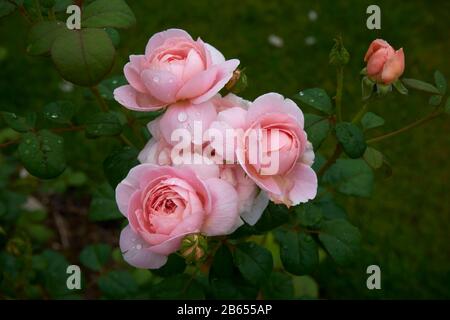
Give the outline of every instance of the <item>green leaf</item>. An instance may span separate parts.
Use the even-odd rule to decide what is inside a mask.
[[[429,83],[420,80],[414,79],[402,79],[403,84],[410,88],[434,94],[440,94],[440,92],[436,87]]]
[[[64,33],[64,35],[56,38],[53,44],[51,51],[52,59],[61,75],[66,80],[81,86],[93,86],[100,82],[112,68],[114,60],[115,49],[107,33],[101,29],[83,29],[79,30],[74,30]]]
[[[122,148],[114,151],[104,160],[103,165],[104,172],[111,186],[114,188],[126,177],[131,168],[139,164],[139,161],[137,160],[138,152],[136,149],[128,146]]]
[[[265,299],[272,300],[276,300],[281,299],[283,300],[292,299],[294,295],[294,288],[291,275],[284,274],[280,272],[273,272],[270,277],[266,284],[264,285],[263,290],[263,295]]]
[[[363,159],[338,159],[334,165],[326,172],[323,178],[324,182],[329,184],[343,194],[356,196],[367,197],[371,195],[373,187],[373,181],[374,179],[372,171]]]
[[[44,107],[43,110],[45,118],[53,122],[61,124],[69,124],[76,111],[76,107],[72,102],[66,101],[57,101],[49,104]]]
[[[98,280],[98,285],[102,294],[105,298],[114,299],[127,299],[134,298],[138,291],[138,287],[136,282],[130,273],[126,271],[112,271],[108,273],[99,277]]]
[[[120,35],[118,31],[116,29],[112,28],[105,28],[106,33],[107,33],[110,38],[112,42],[114,47],[117,49],[120,43]]]
[[[36,24],[31,28],[28,40],[27,53],[31,55],[40,55],[48,53],[51,49],[53,44],[57,37],[64,36],[64,33],[68,31],[65,24],[60,21],[41,21]]]
[[[375,83],[366,76],[362,78],[361,83],[362,99],[365,100],[369,99],[371,96],[374,90]]]
[[[319,260],[317,244],[309,234],[298,232],[281,230],[275,234],[280,246],[280,255],[284,268],[289,272],[296,275],[302,275],[311,273],[318,265]]]
[[[29,173],[39,178],[45,179],[49,179],[57,177],[65,170],[66,166],[64,151],[64,142],[63,138],[47,130],[43,130],[36,132],[32,132],[24,134],[18,149],[21,161]]]
[[[122,126],[118,117],[114,112],[101,112],[95,114],[88,118],[86,122],[86,126],[85,131],[88,138],[94,138],[104,136],[112,136],[119,135],[122,131]]]
[[[402,80],[397,79],[399,80],[396,80],[393,84],[393,85],[397,90],[400,94],[406,95],[408,94],[408,90],[403,84],[401,81]]]
[[[84,8],[82,18],[81,25],[86,28],[102,28],[106,27],[121,28],[128,28],[132,26],[137,22],[132,11],[124,0],[96,0]]]
[[[0,0],[0,18],[8,15],[15,11],[15,5],[6,0]]]
[[[68,275],[66,271],[69,264],[65,257],[58,252],[50,250],[45,250],[41,255],[33,257],[33,263],[35,262],[35,258],[41,261],[41,269],[43,266],[43,269],[39,271],[43,278],[44,287],[49,294],[53,298],[69,298],[73,295],[73,291],[68,289],[66,283]]]
[[[436,70],[434,74],[435,83],[437,88],[442,95],[443,95],[446,93],[447,89],[447,82],[444,76],[440,71]]]
[[[37,118],[35,113],[28,113],[24,116],[18,116],[17,114],[8,112],[1,112],[3,118],[7,125],[13,129],[18,132],[27,132],[33,129],[34,127],[36,122],[36,118]]]
[[[319,235],[319,239],[322,243],[327,251],[336,262],[340,265],[345,265],[354,259],[359,249],[360,243],[360,233],[358,229],[345,220],[341,219],[333,220],[326,221],[322,224]]]
[[[272,254],[266,249],[251,242],[246,243],[237,244],[234,254],[235,263],[243,276],[251,283],[255,285],[259,285],[265,282],[268,278],[273,268],[273,261]]]
[[[321,221],[322,217],[322,212],[320,207],[319,207],[315,204],[310,202],[299,206],[295,207],[295,210],[297,214],[301,225],[307,227],[314,227],[318,225]]]
[[[363,133],[359,127],[352,123],[348,122],[344,122],[336,124],[336,136],[338,140],[341,144],[346,154],[351,158],[358,158],[362,156],[367,146],[364,137]]]
[[[344,209],[339,205],[334,202],[332,198],[328,199],[321,201],[320,200],[314,204],[321,209],[321,213],[323,218],[328,220],[335,219],[346,219],[347,215]]]
[[[209,280],[213,296],[217,299],[255,299],[258,293],[258,289],[247,283],[235,266],[233,262],[233,257],[229,249],[226,245],[222,245],[215,253],[213,262],[209,274]]]
[[[158,269],[152,270],[152,273],[158,276],[163,277],[168,277],[173,276],[177,274],[183,273],[186,268],[186,264],[184,259],[180,256],[176,254],[170,254],[166,263],[163,267],[162,267]]]
[[[109,245],[105,244],[97,244],[93,245],[90,245],[86,247],[81,251],[80,256],[80,262],[86,267],[94,271],[101,271],[102,267],[111,259],[112,249]]]
[[[444,108],[445,112],[448,114],[450,114],[450,97],[448,98],[447,98]]]
[[[308,135],[308,139],[313,145],[314,149],[319,148],[322,143],[327,137],[329,133],[330,129],[330,124],[329,120],[325,117],[313,114],[305,114],[305,129]]]
[[[365,152],[363,157],[367,164],[374,169],[378,169],[382,167],[383,163],[383,157],[382,153],[375,149],[371,147],[368,147]]]
[[[437,106],[440,105],[440,104],[442,100],[442,96],[440,95],[434,95],[429,98],[429,105],[433,106]]]
[[[119,75],[121,76],[114,76],[106,79],[101,82],[98,86],[99,91],[102,97],[107,100],[114,100],[114,97],[113,93],[116,88],[126,84],[128,83],[126,79],[123,75]]]
[[[159,299],[176,299],[193,300],[197,300],[204,299],[205,297],[202,286],[194,279],[191,279],[190,275],[184,274],[180,274],[175,276],[163,279],[162,281],[155,286],[156,298]]]
[[[293,277],[294,293],[295,297],[301,299],[317,299],[319,296],[319,288],[315,280],[309,276],[295,276],[297,277]]]
[[[361,120],[361,123],[364,130],[367,130],[375,128],[381,126],[383,126],[385,122],[384,119],[374,113],[370,112],[366,112],[368,113],[365,113]]]
[[[301,102],[316,109],[325,113],[331,115],[333,111],[331,100],[325,90],[318,88],[314,88],[310,89],[307,89],[299,92],[295,97]]]
[[[71,0],[55,0],[55,4],[53,8],[56,13],[64,11],[65,13],[67,8],[67,7],[72,4],[73,1]]]
[[[48,241],[55,236],[55,234],[52,229],[44,225],[38,224],[29,224],[24,228],[29,236],[33,240],[37,243],[45,244]]]
[[[115,199],[115,195],[114,191],[109,184],[105,183],[99,186],[97,190],[94,191],[93,196],[89,210],[88,216],[91,221],[103,221],[112,220],[116,219],[123,218],[123,216],[118,209]]]
[[[269,204],[258,221],[253,227],[259,232],[266,232],[271,230],[287,222],[290,215],[286,206],[274,204],[275,203],[271,202]]]

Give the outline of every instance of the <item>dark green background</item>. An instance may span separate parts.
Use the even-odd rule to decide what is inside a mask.
[[[183,28],[195,37],[199,36],[219,49],[229,58],[239,58],[248,75],[250,86],[243,96],[252,99],[266,92],[275,91],[290,97],[301,89],[319,86],[334,94],[335,76],[333,67],[328,65],[328,54],[336,35],[341,34],[352,59],[345,72],[344,110],[347,120],[360,106],[360,71],[363,66],[363,57],[371,41],[376,38],[384,38],[396,48],[404,47],[406,59],[405,77],[432,81],[434,70],[438,69],[450,78],[449,49],[449,24],[450,1],[376,1],[382,11],[382,30],[376,31],[366,29],[366,7],[374,1],[275,1],[245,0],[209,1],[163,0],[139,1],[128,1],[137,17],[137,27],[121,33],[121,42],[113,74],[119,74],[130,53],[142,53],[149,37],[156,32],[172,27]],[[350,220],[360,228],[363,238],[363,249],[359,261],[350,267],[340,268],[327,259],[314,275],[320,286],[320,297],[336,299],[351,298],[450,298],[450,183],[450,165],[448,158],[450,147],[450,119],[444,117],[413,132],[399,136],[377,145],[393,165],[394,173],[388,180],[378,175],[373,199],[342,199],[349,212]],[[48,59],[26,56],[26,26],[17,14],[0,20],[0,47],[3,52],[0,62],[0,100],[2,107],[17,110],[38,109],[47,103],[59,99],[82,99],[84,91],[80,88],[69,94],[59,90],[60,78]],[[394,94],[372,106],[372,110],[386,118],[386,126],[378,132],[395,129],[429,112],[426,95],[413,92],[407,97]],[[84,152],[75,166],[86,170],[92,179],[101,174],[101,157],[93,152]],[[366,267],[371,264],[380,265],[382,273],[382,290],[369,291],[366,287]],[[271,33],[284,38],[284,45],[281,49],[271,46],[266,40]],[[314,36],[317,42],[311,46],[304,44],[307,36]],[[317,21],[310,21],[307,14],[314,9],[318,15]],[[326,143],[324,153],[330,152]],[[89,150],[88,144],[82,148]]]

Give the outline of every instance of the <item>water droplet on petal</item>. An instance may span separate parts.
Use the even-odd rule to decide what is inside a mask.
[[[177,117],[177,119],[181,122],[183,122],[187,120],[187,114],[184,112],[180,112]]]
[[[160,79],[158,78],[160,77],[154,76],[152,80],[153,80],[154,83],[159,83]]]
[[[142,249],[142,245],[141,244],[137,244],[136,247],[137,250],[141,250]]]

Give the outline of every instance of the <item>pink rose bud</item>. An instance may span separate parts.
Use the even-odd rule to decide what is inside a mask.
[[[183,257],[185,258],[188,263],[194,263],[203,261],[206,257],[206,252],[208,247],[207,242],[205,237],[200,234],[192,234],[187,236],[182,240],[180,252]]]
[[[185,30],[175,29],[170,29],[156,34],[150,38],[143,55],[130,55],[130,62],[124,66],[124,73],[129,84],[118,88],[114,92],[115,99],[124,106],[130,109],[140,111],[153,111],[182,100],[188,100],[194,104],[199,104],[208,100],[218,93],[232,77],[234,71],[240,63],[238,59],[225,60],[224,56],[216,49],[199,38],[195,41]]]
[[[371,44],[365,56],[364,61],[367,62],[367,76],[378,83],[389,84],[394,82],[403,74],[405,65],[403,48],[396,50],[385,41],[381,39],[376,39]]]

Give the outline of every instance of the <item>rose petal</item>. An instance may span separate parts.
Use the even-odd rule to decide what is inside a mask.
[[[222,63],[225,62],[225,58],[221,52],[211,45],[207,43],[204,44],[209,53],[210,53],[212,65],[217,65]]]
[[[389,84],[395,81],[396,80],[403,74],[405,65],[404,64],[404,55],[403,48],[402,48],[395,52],[395,54],[391,58],[387,60],[384,66],[381,77],[383,81],[385,84]]]
[[[236,191],[230,184],[220,179],[214,178],[206,180],[205,184],[206,184],[212,199],[212,207],[202,228],[202,232],[209,236],[224,235],[229,234],[236,224],[239,217],[237,204],[238,198]]]
[[[145,55],[150,55],[154,49],[155,50],[158,47],[164,44],[165,41],[170,38],[185,38],[191,40],[192,40],[192,37],[185,31],[181,29],[168,29],[168,30],[157,33],[150,38],[145,50]]]
[[[149,269],[157,269],[163,266],[167,261],[167,256],[155,253],[149,250],[149,245],[138,235],[133,231],[129,225],[123,229],[120,236],[120,247],[125,261],[134,266],[138,268]]]
[[[240,61],[236,59],[228,60],[221,64],[213,66],[211,69],[216,68],[218,69],[216,73],[216,78],[212,86],[208,90],[191,101],[196,104],[202,103],[210,99],[220,91],[232,77],[234,71],[239,65]]]
[[[373,41],[369,47],[368,50],[365,55],[364,60],[364,61],[368,61],[373,53],[375,52],[381,48],[385,48],[390,46],[385,40],[379,39],[377,39]]]
[[[185,62],[182,78],[184,82],[188,81],[192,78],[197,74],[201,72],[205,69],[205,63],[202,58],[196,50],[192,49],[189,52]]]
[[[161,118],[160,125],[161,134],[166,141],[172,145],[180,143],[181,135],[183,139],[188,139],[192,143],[199,145],[204,143],[203,138],[204,132],[209,128],[211,124],[217,116],[217,115],[214,105],[209,101],[199,105],[194,105],[186,102],[182,102],[171,105]]]
[[[254,122],[261,116],[273,113],[278,114],[287,114],[292,116],[298,123],[301,129],[303,129],[304,123],[304,117],[302,112],[298,106],[290,99],[285,99],[281,94],[271,92],[263,95],[257,98],[250,106],[248,111],[246,120],[248,127]]]
[[[141,75],[143,81],[146,87],[149,91],[151,95],[157,99],[166,103],[170,103],[175,102],[175,95],[178,90],[179,86],[179,81],[177,77],[169,71],[163,70],[147,69],[142,72]]]
[[[219,71],[217,67],[212,67],[205,70],[195,75],[183,85],[176,95],[177,100],[187,99],[191,99],[199,96],[203,94],[209,90],[214,84],[218,76]]]
[[[294,184],[293,188],[289,192],[289,198],[294,206],[300,203],[304,203],[309,200],[314,199],[317,193],[318,182],[316,173],[314,171],[311,167],[301,163],[298,163],[291,174],[291,178],[294,180]]]
[[[241,218],[250,225],[253,226],[259,220],[269,203],[269,198],[266,192],[262,190],[261,190],[257,196],[254,200],[253,204],[250,211],[248,211],[241,213]]]
[[[141,70],[136,67],[130,62],[124,66],[124,74],[127,80],[132,87],[136,90],[142,93],[146,93],[147,92],[146,88],[141,79],[140,75],[140,71]]]
[[[143,94],[137,91],[130,85],[126,85],[119,87],[114,90],[114,99],[122,105],[127,108],[131,110],[140,111],[155,111],[160,109],[164,107],[165,103],[162,102],[151,96],[147,94]]]

